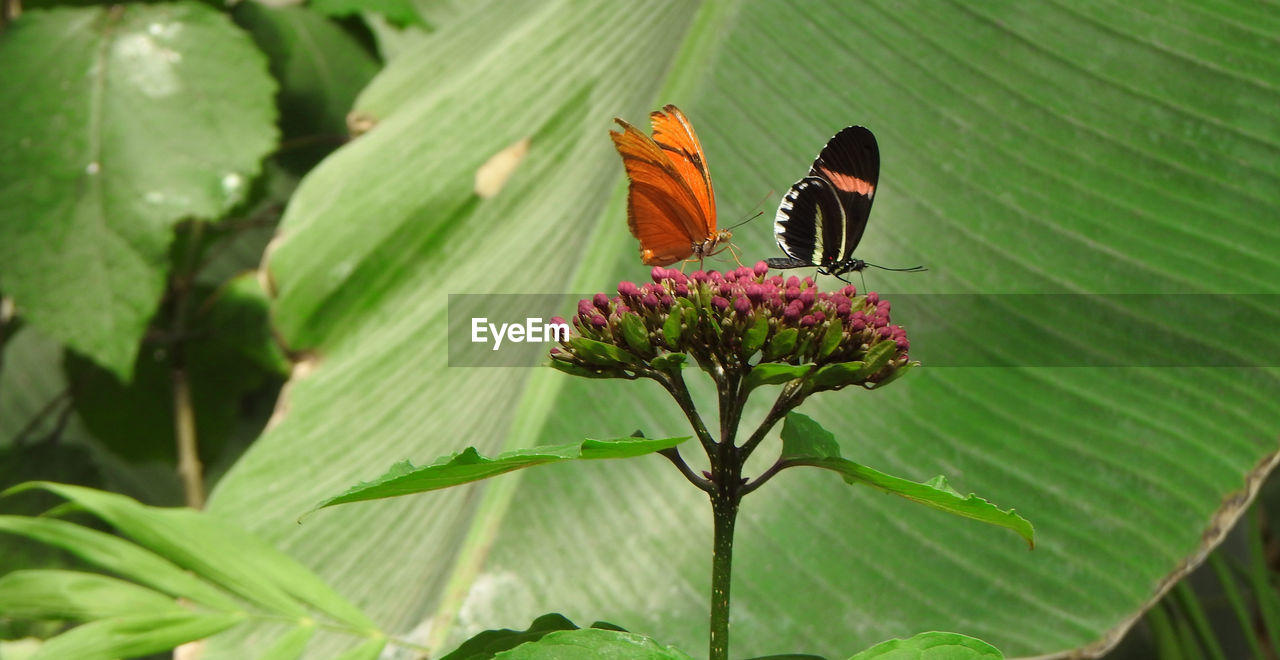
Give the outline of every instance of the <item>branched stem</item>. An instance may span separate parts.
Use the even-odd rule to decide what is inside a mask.
[[[714,454],[716,444],[699,415],[693,402],[682,376],[677,371],[668,377],[657,380],[668,390],[684,412],[702,446],[710,457]]]
[[[709,494],[714,492],[712,483],[693,472],[693,471],[684,460],[675,446],[658,452],[669,460],[674,464],[690,483]]]
[[[740,492],[740,496],[744,496],[749,493],[754,491],[782,470],[793,465],[788,461],[780,457],[772,466],[754,480],[744,485]]]
[[[803,387],[794,380],[785,385],[778,398],[760,425],[742,446],[742,459],[745,461],[763,440],[776,423],[782,419],[804,399],[801,393]]]

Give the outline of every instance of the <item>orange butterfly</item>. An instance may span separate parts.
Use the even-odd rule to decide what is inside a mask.
[[[716,248],[731,238],[729,230],[716,230],[716,214],[714,194],[703,151],[690,123],[682,112],[673,105],[666,105],[662,111],[650,113],[654,133],[651,137],[621,119],[615,119],[624,131],[610,133],[624,164],[630,183],[628,205],[628,224],[632,234],[639,240],[642,260],[647,265],[662,266],[693,258],[701,260],[719,252]]]

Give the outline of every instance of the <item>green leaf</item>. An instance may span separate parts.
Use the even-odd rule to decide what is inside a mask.
[[[780,436],[783,442],[781,459],[812,458],[840,458],[840,451],[834,435],[811,418],[801,413],[791,412],[786,415]]]
[[[301,657],[307,645],[314,635],[316,627],[313,623],[308,622],[301,625],[281,636],[266,649],[262,654],[257,656],[257,660],[295,660]]]
[[[344,17],[353,15],[363,12],[368,12],[382,15],[391,23],[400,27],[415,25],[426,26],[414,5],[410,0],[311,0],[310,5],[314,10],[323,14],[334,17]]]
[[[683,328],[683,310],[690,305],[686,299],[677,299],[677,305],[672,309],[663,325],[663,335],[666,342],[669,347],[675,347],[679,345],[679,341]]]
[[[767,319],[764,315],[760,315],[756,320],[751,327],[746,330],[743,335],[743,354],[749,357],[754,354],[762,348],[768,335],[769,328]]]
[[[813,364],[794,365],[775,363],[762,363],[752,368],[744,382],[743,387],[747,392],[763,385],[772,385],[784,383],[805,376],[812,368]]]
[[[619,373],[611,369],[603,368],[599,371],[586,368],[573,363],[566,362],[562,360],[552,359],[548,365],[557,370],[570,375],[588,378],[596,378],[601,379],[618,377]]]
[[[570,346],[584,359],[604,367],[621,367],[630,366],[638,363],[639,359],[625,350],[614,345],[583,337],[575,337],[570,340]]]
[[[769,342],[765,352],[766,359],[772,359],[782,355],[786,355],[790,353],[794,350],[799,334],[797,328],[787,328],[777,332]]]
[[[612,660],[692,660],[690,656],[670,646],[665,647],[642,635],[631,633],[589,628],[555,632],[543,636],[540,640],[523,644],[512,650],[497,654],[494,658],[502,660],[589,660],[607,659]]]
[[[242,620],[241,614],[200,612],[178,612],[176,613],[132,615],[100,620],[84,624],[46,641],[35,656],[37,660],[67,658],[76,658],[82,660],[111,660],[122,657],[133,657],[166,651],[186,642],[204,639],[229,628]]]
[[[0,531],[19,535],[60,548],[99,568],[122,576],[172,596],[185,598],[207,607],[232,611],[240,606],[237,601],[156,554],[118,537],[57,519],[10,516],[0,516]]]
[[[347,116],[358,93],[378,71],[379,64],[365,45],[337,22],[329,19],[317,7],[271,6],[257,2],[244,2],[234,5],[233,14],[235,20],[249,31],[255,42],[269,57],[271,73],[281,86],[277,99],[281,116],[282,139],[289,147],[279,155],[302,172],[337,147],[348,133]]]
[[[680,371],[687,360],[687,354],[683,353],[668,353],[659,356],[650,361],[650,365],[656,369],[670,373]]]
[[[645,326],[637,314],[627,313],[620,316],[619,323],[625,340],[633,352],[642,355],[650,355],[652,351],[652,346]]]
[[[883,642],[853,656],[848,660],[1003,660],[1004,656],[999,650],[983,641],[961,634],[945,632],[924,632],[907,639],[894,639]]]
[[[689,436],[673,438],[647,438],[627,437],[608,440],[587,439],[577,443],[513,450],[491,458],[482,457],[474,446],[454,455],[442,457],[430,465],[414,466],[409,461],[401,461],[393,465],[385,475],[371,482],[362,482],[340,495],[329,498],[314,507],[312,511],[339,504],[400,496],[432,491],[481,480],[529,467],[570,460],[629,458],[652,453],[675,446],[689,439]]]
[[[862,381],[865,377],[866,363],[861,361],[852,361],[840,363],[828,364],[821,367],[816,371],[812,379],[813,386],[824,389],[836,388]]]
[[[295,560],[271,547],[256,537],[224,522],[214,516],[187,509],[166,509],[144,506],[124,496],[63,484],[33,482],[6,491],[11,494],[31,489],[43,489],[62,496],[113,525],[123,534],[142,546],[226,589],[281,615],[298,618],[308,615],[304,604],[315,608],[352,627],[363,630],[377,629],[367,616]]]
[[[142,614],[161,615],[187,612],[176,600],[152,590],[111,577],[73,571],[32,569],[15,571],[0,577],[0,611],[4,611],[8,617],[28,619],[68,619],[78,621]]]
[[[528,469],[470,488],[329,511],[297,527],[298,512],[407,456],[423,462],[473,444],[485,456],[570,438],[607,437],[641,427],[667,435],[686,433],[687,420],[656,383],[574,379],[546,369],[447,368],[448,292],[602,291],[649,276],[626,225],[626,177],[607,134],[616,116],[638,125],[665,103],[679,104],[697,130],[716,189],[719,222],[771,210],[838,129],[856,123],[874,130],[883,160],[875,206],[857,255],[888,266],[925,264],[923,274],[864,273],[871,289],[936,294],[956,292],[1277,293],[1280,271],[1273,218],[1280,205],[1280,152],[1274,138],[1280,74],[1269,47],[1280,31],[1256,11],[1185,1],[1148,7],[1117,3],[785,3],[733,0],[710,3],[663,1],[629,12],[605,3],[474,3],[393,59],[354,105],[378,126],[336,152],[301,182],[266,265],[279,287],[272,314],[286,345],[321,356],[293,382],[274,424],[217,487],[209,507],[295,553],[397,630],[432,622],[433,649],[453,648],[481,621],[530,621],[554,602],[603,613],[691,650],[706,645],[707,501],[663,460]],[[997,529],[902,502],[807,470],[794,471],[742,505],[734,561],[751,575],[733,586],[735,609],[769,625],[734,625],[735,658],[793,649],[837,658],[908,630],[963,630],[1017,657],[1067,653],[1119,638],[1159,585],[1197,563],[1253,495],[1277,448],[1280,380],[1275,369],[924,369],[870,397],[855,387],[809,397],[802,409],[847,444],[841,451],[889,473],[912,474],[925,465],[1035,519],[1039,546],[1031,553]],[[496,198],[474,199],[475,173],[492,155],[527,136],[531,149]],[[1280,311],[1263,308],[1264,324],[1216,325],[1209,310],[1192,325],[1238,350],[1280,323]],[[767,222],[735,229],[734,242],[746,261],[780,255]],[[248,634],[231,631],[209,641],[210,652],[237,659],[257,648]],[[714,418],[715,398],[700,371],[685,371],[701,413]],[[1045,333],[1054,327],[1031,308],[1004,311]],[[935,322],[925,313],[893,317],[911,334]],[[744,412],[744,424],[764,417],[769,402],[755,395]],[[332,656],[340,648],[318,636],[313,653]],[[819,275],[824,291],[844,284]]]
[[[785,419],[782,434],[784,446],[782,455],[789,465],[805,465],[832,470],[842,475],[848,484],[860,483],[951,514],[1010,529],[1026,540],[1029,546],[1034,548],[1034,529],[1030,522],[1010,510],[1001,510],[986,500],[973,495],[963,496],[949,485],[943,476],[938,476],[926,483],[918,483],[883,473],[841,457],[834,435],[806,416],[792,411]]]
[[[453,651],[444,656],[439,660],[488,660],[498,653],[531,641],[536,641],[551,632],[565,630],[575,630],[579,628],[563,615],[551,613],[536,618],[526,630],[518,631],[507,629],[486,630],[469,639]]]
[[[818,355],[819,359],[825,359],[838,347],[843,337],[844,330],[843,326],[839,321],[829,323],[822,337],[818,350]]]
[[[380,656],[387,643],[387,639],[371,639],[337,656],[334,660],[377,660]]]
[[[256,278],[242,277],[228,283],[220,293],[200,289],[192,292],[199,310],[188,323],[192,339],[184,344],[181,358],[189,383],[201,461],[210,465],[221,455],[242,416],[244,395],[265,385],[269,377],[287,374],[288,362],[271,337],[267,311]],[[117,455],[139,462],[154,461],[176,462],[176,441],[174,417],[174,386],[175,354],[171,351],[149,351],[138,354],[131,382],[121,382],[116,375],[75,354],[68,354],[64,362],[68,382],[77,384],[72,393],[76,412],[95,438]]]
[[[28,321],[128,381],[139,343],[164,287],[173,224],[187,218],[216,219],[241,202],[275,140],[273,84],[260,51],[224,15],[198,3],[180,2],[30,11],[11,25],[0,42],[0,60],[7,62],[0,96],[7,118],[0,126],[0,171],[13,174],[0,190],[0,288],[15,299]]]

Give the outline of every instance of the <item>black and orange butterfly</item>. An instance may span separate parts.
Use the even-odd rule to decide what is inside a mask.
[[[717,229],[714,191],[701,145],[688,119],[675,105],[667,105],[660,111],[651,113],[652,138],[622,119],[615,119],[623,130],[610,132],[630,181],[628,201],[628,224],[632,234],[639,240],[642,262],[648,265],[663,266],[689,259],[702,260],[730,247],[731,232]]]
[[[781,269],[816,266],[819,273],[831,275],[843,280],[841,275],[870,267],[905,272],[924,271],[924,267],[888,268],[866,262],[852,256],[866,228],[878,180],[880,159],[877,142],[871,131],[861,126],[849,126],[830,139],[813,163],[807,175],[792,186],[781,201],[775,220],[775,239],[787,258],[772,258],[765,260],[771,268]]]

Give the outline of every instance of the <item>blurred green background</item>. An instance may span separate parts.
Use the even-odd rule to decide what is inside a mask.
[[[1280,11],[1250,2],[742,2],[497,2],[234,8],[233,23],[195,4],[25,11],[0,34],[0,108],[0,292],[12,303],[3,319],[0,432],[12,483],[39,476],[103,485],[157,504],[182,502],[173,466],[172,370],[191,376],[201,448],[213,487],[207,509],[267,539],[314,570],[388,629],[452,647],[481,628],[516,627],[553,610],[581,623],[601,618],[689,650],[704,646],[712,521],[703,497],[660,459],[554,466],[437,494],[334,508],[295,523],[314,503],[407,457],[418,464],[474,444],[484,453],[642,431],[653,437],[684,434],[683,416],[652,383],[579,382],[547,369],[448,368],[446,358],[447,294],[610,292],[620,280],[648,279],[625,225],[625,178],[607,134],[615,115],[637,124],[663,103],[677,103],[697,127],[716,187],[721,227],[764,213],[734,232],[745,262],[776,256],[768,217],[829,136],[850,123],[873,129],[883,158],[877,202],[858,256],[884,265],[928,265],[925,275],[867,273],[867,285],[891,300],[894,293],[1280,294]],[[807,651],[839,658],[884,639],[938,628],[979,636],[1013,657],[1106,652],[1139,616],[1224,537],[1274,465],[1280,424],[1280,373],[1274,368],[934,368],[925,365],[883,392],[835,392],[804,408],[835,434],[849,459],[920,481],[937,474],[1035,522],[1039,546],[1031,553],[1011,535],[844,484],[828,474],[790,471],[744,502],[738,529],[733,621],[735,656]],[[1270,327],[1234,327],[1208,310],[1176,327],[1242,356]],[[526,138],[530,151],[496,197],[475,195],[475,171],[499,151]],[[211,639],[205,658],[242,658],[261,633],[245,627]],[[1010,321],[1037,327],[1045,317],[1035,307],[1007,309]],[[1078,336],[1082,356],[1116,350]],[[319,637],[311,649],[321,657],[343,641]],[[1192,630],[1185,606],[1164,619]],[[172,68],[179,92],[153,86]],[[343,143],[351,126],[372,129]]]

